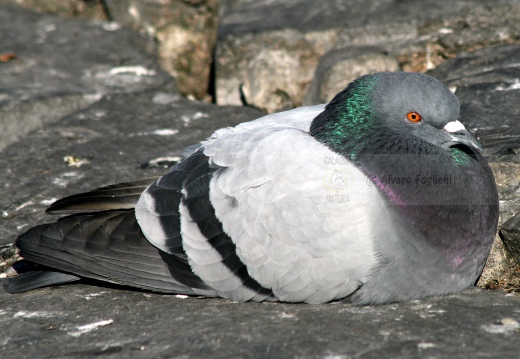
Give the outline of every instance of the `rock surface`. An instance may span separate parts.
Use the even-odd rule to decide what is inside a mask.
[[[106,8],[103,0],[47,0],[43,1],[39,0],[0,0],[0,3],[8,3],[15,4],[39,12],[55,14],[68,17],[75,17],[87,19],[108,20],[108,16],[106,12]]]
[[[503,242],[505,247],[518,266],[520,263],[520,213],[513,217],[512,217],[502,225],[500,232],[500,236]]]
[[[218,0],[179,0],[167,1],[145,0],[105,0],[106,8],[111,19],[130,28],[151,34],[158,40],[158,54],[161,65],[171,74],[177,78],[180,91],[184,95],[190,95],[198,99],[204,99],[209,93],[211,67],[218,26]]]
[[[165,1],[147,0],[53,0],[0,0],[0,3],[14,3],[39,12],[57,14],[69,17],[76,17],[101,21],[114,21],[123,26],[140,32],[154,39],[157,43],[158,60],[163,68],[178,79],[179,88],[183,95],[190,96],[199,99],[211,99],[210,79],[213,54],[217,34],[218,20],[218,0],[169,0]]]
[[[82,285],[73,285],[47,289],[43,289],[15,296],[0,292],[0,326],[4,329],[0,345],[3,356],[7,358],[47,357],[76,358],[99,356],[106,358],[199,358],[203,357],[222,358],[438,358],[514,358],[520,350],[520,297],[493,291],[472,289],[453,296],[380,306],[356,307],[341,302],[322,305],[249,303],[233,303],[225,300],[188,298]]]
[[[160,68],[157,62],[144,48],[154,45],[149,40],[114,23],[92,23],[68,19],[56,16],[38,14],[12,5],[0,5],[0,54],[11,54],[11,58],[4,62],[0,62],[0,76],[1,80],[0,97],[0,151],[8,145],[42,125],[54,122],[66,115],[84,108],[97,101],[105,94],[141,92],[147,90],[169,86],[171,91],[176,92],[175,81]]]
[[[336,357],[340,358],[421,357],[442,358],[465,357],[515,357],[520,350],[520,267],[514,256],[518,246],[520,202],[520,85],[520,46],[513,44],[492,47],[488,45],[519,42],[518,1],[351,1],[346,9],[342,2],[227,0],[222,7],[223,21],[218,52],[217,92],[228,88],[230,103],[247,103],[270,110],[297,106],[306,96],[309,103],[326,100],[332,95],[334,82],[345,83],[365,64],[365,71],[377,71],[382,67],[427,70],[454,89],[462,104],[461,120],[482,142],[499,188],[501,240],[498,236],[479,284],[485,288],[504,289],[512,294],[474,288],[453,296],[382,306],[354,307],[346,303],[311,305],[232,303],[224,300],[187,298],[134,291],[91,283],[43,289],[12,296],[0,290],[0,325],[5,333],[0,340],[1,357],[171,357]],[[56,198],[109,184],[163,173],[182,156],[185,147],[204,139],[216,129],[260,117],[262,112],[246,107],[216,106],[184,99],[177,89],[175,80],[159,67],[150,38],[122,29],[116,23],[86,22],[30,12],[17,7],[0,5],[0,78],[0,126],[4,132],[0,139],[0,278],[13,274],[7,267],[16,257],[13,241],[19,233],[36,224],[54,220],[42,212]],[[206,6],[207,1],[189,0],[190,6]],[[90,2],[107,6],[115,2]]]
[[[390,61],[397,61],[401,70],[423,71],[433,68],[445,60],[465,50],[472,50],[495,44],[520,42],[520,2],[512,0],[487,0],[478,2],[461,0],[425,1],[374,0],[345,2],[330,0],[317,2],[312,0],[261,0],[253,2],[244,2],[228,10],[222,19],[217,46],[216,69],[216,88],[217,104],[236,104],[246,103],[271,112],[284,108],[301,105],[321,56],[330,51],[355,49],[360,46],[374,46],[375,51],[371,56],[376,57],[384,49],[387,54],[386,61],[372,61],[368,71],[383,71]],[[357,61],[371,55],[365,51]],[[355,70],[345,75],[350,78],[356,74]]]
[[[313,78],[306,93],[303,103],[305,105],[311,105],[329,102],[333,97],[347,86],[352,81],[365,74],[386,71],[396,71],[400,70],[399,64],[395,57],[390,56],[384,48],[371,46],[363,47],[350,47],[328,52],[321,57]]]

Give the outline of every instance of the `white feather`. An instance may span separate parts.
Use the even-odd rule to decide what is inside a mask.
[[[237,255],[246,264],[249,274],[263,286],[271,289],[280,300],[291,301],[323,302],[348,295],[357,289],[367,278],[370,269],[376,262],[370,229],[377,225],[378,214],[384,210],[369,204],[380,203],[378,191],[367,182],[365,175],[347,160],[331,166],[326,159],[338,156],[307,133],[312,119],[323,110],[322,105],[290,111],[285,118],[279,114],[267,116],[261,119],[222,131],[205,143],[205,154],[210,156],[213,164],[223,167],[217,171],[210,184],[211,201],[226,233],[231,237],[237,248]],[[338,189],[328,183],[330,174],[336,171],[345,177],[343,182],[346,187]],[[336,195],[346,196],[343,201],[334,201]],[[235,202],[235,208],[230,210],[229,201]]]

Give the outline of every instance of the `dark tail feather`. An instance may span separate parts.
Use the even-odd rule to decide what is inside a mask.
[[[172,278],[168,264],[162,259],[159,251],[146,240],[137,224],[133,210],[120,210],[68,216],[52,224],[40,225],[29,230],[17,239],[16,245],[20,250],[20,255],[27,260],[55,269],[64,273],[50,272],[49,274],[25,273],[18,279],[7,280],[7,288],[18,292],[48,285],[61,283],[83,277],[160,292],[194,294],[191,289]]]
[[[20,293],[43,287],[57,285],[80,280],[82,278],[69,274],[60,272],[48,271],[32,271],[24,273],[18,274],[18,276],[6,279],[3,285],[5,291],[12,294],[16,293]]]

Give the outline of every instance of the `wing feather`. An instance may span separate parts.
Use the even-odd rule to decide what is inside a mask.
[[[20,251],[21,256],[28,260],[74,275],[155,291],[171,293],[199,294],[203,292],[210,296],[215,293],[195,279],[189,267],[170,266],[171,261],[163,261],[165,254],[150,244],[142,234],[132,210],[101,212],[69,216],[51,224],[41,225],[33,228],[18,238],[16,244]],[[172,271],[187,281],[180,281],[172,276]],[[193,288],[202,290],[193,291]]]
[[[148,178],[102,187],[89,192],[74,195],[66,197],[55,202],[45,211],[50,214],[66,214],[83,213],[108,210],[125,209],[133,209],[143,191],[153,182],[160,177],[150,177]]]

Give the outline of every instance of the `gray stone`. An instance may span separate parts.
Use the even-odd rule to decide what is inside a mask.
[[[490,166],[493,172],[498,189],[500,204],[500,215],[499,226],[520,211],[520,163],[502,162],[491,162]]]
[[[303,104],[308,105],[319,104],[329,102],[335,95],[341,91],[351,82],[363,75],[372,73],[399,70],[399,64],[397,60],[394,56],[389,56],[388,52],[382,48],[366,46],[368,47],[349,47],[331,51],[322,56],[306,94]]]
[[[345,29],[378,27],[382,34],[383,28],[403,22],[404,27],[399,31],[403,34],[407,25],[433,19],[445,15],[449,12],[456,13],[467,11],[476,6],[473,2],[444,0],[438,1],[404,1],[360,0],[344,2],[328,1],[313,2],[306,0],[292,0],[288,1],[276,0],[262,0],[251,2],[243,2],[242,6],[235,7],[223,20],[221,31],[222,35],[233,34],[256,33],[288,29],[294,29],[304,32],[326,30],[333,28],[341,28]],[[510,1],[494,1],[496,5],[513,3]]]
[[[158,50],[159,60],[164,69],[177,78],[180,91],[184,95],[202,99],[208,96],[211,66],[217,33],[218,21],[218,0],[180,0],[166,1],[144,0],[106,0],[105,4],[111,19],[133,29],[152,34],[158,41]]]
[[[320,305],[265,303],[234,303],[220,299],[204,299],[130,291],[124,289],[76,284],[72,285],[38,290],[19,295],[10,295],[0,290],[0,325],[3,329],[0,350],[5,358],[49,357],[70,358],[101,356],[108,358],[203,358],[400,358],[514,358],[520,350],[520,300],[518,296],[473,288],[453,296],[380,306],[357,307],[341,302]]]
[[[158,91],[143,93],[107,96],[85,109],[31,133],[19,141],[5,148],[0,157],[2,176],[0,183],[0,210],[2,214],[0,229],[0,245],[11,243],[21,232],[38,223],[57,219],[44,214],[44,210],[55,200],[67,195],[90,190],[102,186],[167,173],[167,167],[179,161],[184,148],[204,140],[219,128],[233,125],[262,116],[261,112],[247,108],[223,107],[187,100],[177,95]]]
[[[476,2],[461,1],[388,1],[378,0],[341,2],[330,0],[317,2],[310,0],[263,0],[252,2],[244,2],[225,13],[222,19],[217,46],[216,69],[216,95],[218,104],[239,104],[246,103],[271,112],[284,108],[301,105],[321,56],[328,51],[355,46],[383,46],[399,63],[399,68],[405,70],[426,71],[465,50],[471,50],[495,44],[519,42],[520,2],[508,0],[500,1],[488,0]]]
[[[0,3],[14,3],[39,12],[58,14],[64,16],[117,22],[123,26],[140,32],[154,38],[157,43],[158,60],[164,69],[177,78],[179,88],[183,95],[190,96],[199,99],[211,100],[210,82],[211,68],[218,24],[218,0],[183,0],[165,1],[143,0],[44,0],[0,0]]]
[[[9,3],[14,4],[39,12],[57,14],[68,17],[78,17],[86,19],[108,20],[104,5],[103,4],[104,0],[44,0],[46,1],[38,0],[0,0],[0,3]]]
[[[228,13],[232,10],[243,5],[248,4],[252,4],[258,0],[219,0],[219,10],[220,16],[223,16]]]
[[[216,83],[216,100],[219,105],[241,105],[245,104],[264,109],[269,112],[296,107],[302,103],[305,91],[311,80],[320,57],[325,51],[316,51],[318,43],[326,39],[327,35],[306,36],[294,30],[285,30],[274,33],[264,34],[253,34],[244,38],[230,35],[221,41],[217,42],[216,66],[217,70]]]
[[[155,60],[144,48],[150,45],[147,39],[111,23],[91,23],[80,20],[72,20],[50,15],[39,14],[11,5],[0,5],[0,37],[2,41],[0,53],[11,53],[16,57],[5,63],[0,62],[0,76],[2,83],[0,90],[0,151],[26,134],[44,124],[56,121],[68,114],[84,108],[100,99],[105,93],[130,93],[169,87],[168,91],[177,92],[174,79],[161,70]]]
[[[508,253],[514,260],[519,267],[520,265],[520,211],[516,216],[512,217],[506,222],[502,226],[500,232],[500,236]]]

